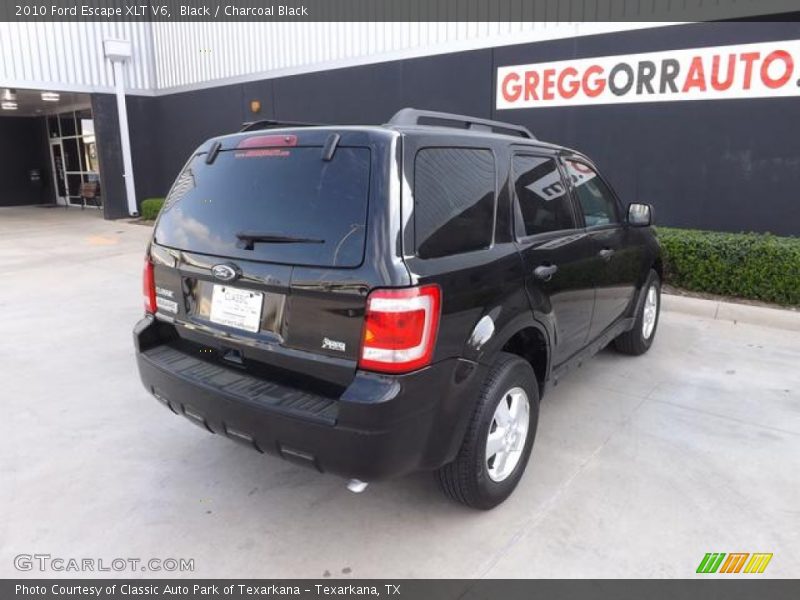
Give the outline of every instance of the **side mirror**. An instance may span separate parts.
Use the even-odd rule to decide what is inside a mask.
[[[646,227],[652,224],[653,209],[651,205],[647,204],[631,203],[628,207],[627,221],[631,226],[638,227]]]

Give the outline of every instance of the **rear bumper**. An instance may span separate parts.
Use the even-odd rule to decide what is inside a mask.
[[[185,354],[158,340],[153,333],[155,321],[148,316],[138,323],[134,332],[140,376],[147,390],[175,413],[184,416],[202,428],[245,444],[260,452],[274,454],[319,470],[370,481],[399,476],[413,471],[434,469],[452,460],[458,451],[485,372],[485,367],[462,359],[449,359],[410,374],[391,376],[359,371],[339,398],[327,398],[254,377],[241,371]]]

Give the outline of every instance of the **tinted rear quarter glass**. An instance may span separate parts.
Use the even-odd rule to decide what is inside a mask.
[[[369,190],[370,166],[370,149],[358,147],[338,147],[332,161],[322,161],[322,148],[315,146],[228,150],[220,152],[212,164],[206,164],[204,154],[193,158],[178,178],[165,203],[155,233],[155,243],[183,250],[219,256],[314,266],[356,267],[363,261]],[[286,236],[324,241],[320,243],[272,243],[256,242],[248,250],[236,235],[243,232]]]
[[[422,258],[433,258],[486,248],[491,245],[494,226],[495,194],[495,167],[493,153],[487,149],[457,148],[425,148],[416,153],[414,179],[415,231],[417,255]]]

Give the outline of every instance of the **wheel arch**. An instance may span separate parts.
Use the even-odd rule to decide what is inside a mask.
[[[544,393],[545,386],[549,373],[550,350],[546,335],[541,328],[531,325],[518,330],[505,341],[500,351],[516,355],[528,362],[533,369],[538,383],[540,396]]]
[[[659,253],[654,259],[651,265],[651,269],[655,270],[663,284],[664,278],[664,269],[663,258]]]
[[[476,360],[485,364],[493,364],[500,352],[505,352],[519,356],[532,366],[538,382],[540,395],[543,393],[550,371],[551,350],[550,345],[550,337],[544,326],[536,321],[531,314],[519,316],[504,325],[481,350]]]

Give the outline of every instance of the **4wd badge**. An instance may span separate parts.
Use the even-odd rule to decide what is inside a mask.
[[[345,342],[340,341],[332,340],[324,336],[322,344],[322,349],[332,350],[342,352],[346,352],[346,346]]]

